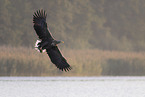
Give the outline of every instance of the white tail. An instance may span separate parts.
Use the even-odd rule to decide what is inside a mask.
[[[37,44],[41,42],[40,40],[37,40],[35,44],[35,51],[36,49],[39,53],[40,51],[38,48],[39,45]],[[45,50],[45,49],[41,51],[43,52],[47,51]]]

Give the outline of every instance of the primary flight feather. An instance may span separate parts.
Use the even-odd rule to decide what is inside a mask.
[[[72,69],[70,65],[68,64],[66,60],[62,55],[59,49],[58,48],[57,44],[61,43],[63,41],[56,40],[53,38],[50,32],[47,27],[46,18],[47,15],[44,10],[39,10],[35,12],[34,13],[33,18],[34,28],[36,32],[36,33],[41,41],[40,41],[35,45],[39,46],[37,47],[40,52],[42,53],[43,50],[46,50],[47,53],[50,58],[51,62],[56,65],[56,67],[63,71],[63,70],[68,71]]]

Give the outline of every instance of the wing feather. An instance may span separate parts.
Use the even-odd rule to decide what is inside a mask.
[[[33,18],[34,28],[36,32],[39,37],[39,39],[45,40],[44,39],[52,38],[50,31],[47,29],[46,16],[48,15],[44,12],[46,11],[41,10],[37,10],[39,11],[34,12]]]
[[[56,67],[63,71],[63,70],[68,71],[72,69],[69,64],[68,64],[66,60],[61,54],[57,46],[56,46],[51,49],[50,50],[46,49],[46,51],[52,62],[52,63],[56,65]]]

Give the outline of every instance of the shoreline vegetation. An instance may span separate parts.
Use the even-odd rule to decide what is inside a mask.
[[[70,71],[66,73],[61,71],[56,68],[54,64],[53,65],[45,52],[41,54],[38,52],[33,48],[29,47],[30,48],[24,47],[17,47],[5,46],[1,46],[0,49],[0,76],[141,76],[145,75],[145,52],[133,52],[113,51],[94,49],[86,49],[82,50],[70,49],[61,49],[61,50],[63,54],[66,58],[68,62],[72,67],[73,69]]]

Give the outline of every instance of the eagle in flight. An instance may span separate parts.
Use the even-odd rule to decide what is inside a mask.
[[[63,71],[64,69],[64,71],[68,71],[72,69],[70,65],[68,64],[66,60],[62,55],[59,49],[58,48],[57,44],[61,43],[64,41],[56,40],[52,37],[51,33],[47,28],[46,17],[47,15],[44,10],[39,10],[35,12],[34,11],[33,20],[34,26],[33,26],[40,40],[37,40],[36,43],[37,47],[36,47],[39,51],[41,54],[45,49],[47,53],[50,58],[51,62],[56,65],[56,67]]]

